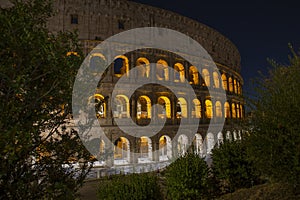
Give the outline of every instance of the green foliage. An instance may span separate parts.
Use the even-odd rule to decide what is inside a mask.
[[[100,182],[97,194],[99,199],[114,200],[141,200],[145,199],[146,200],[151,199],[155,200],[162,199],[160,189],[158,185],[157,176],[152,174],[132,174],[130,175],[116,175],[102,179]]]
[[[231,142],[230,141],[226,141],[217,148],[213,149],[212,154],[213,164],[213,172],[216,177],[221,183],[220,187],[222,188],[222,192],[233,191],[239,188],[249,187],[255,184],[259,181],[259,174],[255,167],[253,163],[249,158],[247,150],[247,145],[245,141],[236,140]]]
[[[287,183],[294,187],[296,191],[300,191],[300,127],[299,123],[300,115],[300,59],[298,54],[291,50],[290,63],[287,65],[282,65],[278,64],[273,61],[271,63],[273,67],[270,71],[268,76],[262,77],[258,80],[259,85],[257,88],[258,95],[256,99],[253,103],[254,107],[253,113],[251,135],[252,149],[252,153],[254,161],[264,174],[273,180]]]
[[[165,172],[167,189],[168,197],[170,199],[205,199],[209,197],[210,184],[209,175],[209,170],[207,165],[205,161],[196,154],[192,153],[186,153],[185,155],[179,158],[168,166]]]
[[[67,123],[71,113],[71,107],[72,87],[75,76],[83,58],[78,45],[77,36],[73,33],[59,33],[55,35],[49,33],[46,27],[46,22],[52,12],[51,3],[47,0],[19,1],[15,0],[12,7],[5,9],[0,9],[0,57],[0,108],[1,112],[0,119],[0,192],[0,199],[10,199],[73,198],[76,191],[82,182],[87,172],[87,162],[82,163],[83,168],[77,169],[71,169],[71,160],[75,158],[88,158],[88,154],[84,151],[79,139],[74,130],[67,128]],[[69,51],[78,52],[78,56],[74,55],[66,56]],[[67,164],[69,169],[64,168],[61,164]]]

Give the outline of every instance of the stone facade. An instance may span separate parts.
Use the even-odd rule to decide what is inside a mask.
[[[105,134],[117,147],[107,148],[107,141],[100,141],[100,154],[104,151],[110,150],[115,156],[102,160],[106,163],[113,160],[114,165],[126,165],[143,163],[163,162],[167,161],[180,151],[186,151],[183,146],[189,141],[193,141],[197,151],[202,156],[206,156],[216,144],[222,142],[224,138],[237,139],[241,137],[237,127],[233,126],[232,122],[240,120],[244,117],[244,100],[242,94],[243,79],[240,74],[240,55],[237,48],[231,41],[215,30],[203,24],[173,12],[124,0],[56,0],[55,5],[56,16],[50,19],[48,26],[52,32],[78,30],[80,40],[86,55],[103,40],[115,34],[131,29],[141,27],[160,27],[173,29],[189,36],[203,46],[213,59],[219,70],[218,74],[204,66],[200,67],[202,71],[195,70],[191,64],[177,55],[163,50],[149,49],[133,52],[118,56],[108,69],[105,78],[100,81],[98,90],[95,96],[101,103],[101,108],[97,108],[100,125],[105,127]],[[145,86],[137,90],[131,98],[120,94],[117,98],[119,108],[112,108],[107,99],[111,99],[112,90],[120,77],[139,65],[143,65],[139,72],[139,76],[146,76],[150,73],[156,73],[156,77],[173,82],[177,87],[182,87],[181,82],[186,79],[195,91],[198,98],[188,105],[184,97],[178,98],[164,87],[159,85]],[[123,133],[115,123],[115,118],[121,119],[131,117],[136,124],[144,126],[150,122],[153,114],[167,119],[164,128],[154,136],[137,138]],[[191,118],[199,118],[200,120],[197,134],[192,136],[185,135],[174,138],[180,124],[183,120],[188,127]],[[208,125],[211,120],[218,122],[218,118],[225,118],[226,122],[223,132],[215,133],[207,133]],[[227,101],[222,101],[217,98],[214,102],[210,101],[209,88],[213,87],[220,91],[225,90],[227,97]],[[147,71],[148,63],[157,63],[173,67],[176,73],[166,75],[166,71],[159,73],[162,69],[158,67],[153,71]],[[164,111],[151,111],[152,106],[156,104],[166,106]],[[103,58],[96,55],[91,55],[91,59],[96,61]],[[138,153],[140,156],[133,155],[132,152]],[[118,70],[118,63],[122,63]]]

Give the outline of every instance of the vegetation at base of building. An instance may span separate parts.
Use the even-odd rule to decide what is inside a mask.
[[[253,108],[253,112],[250,124],[250,145],[249,146],[251,158],[263,175],[269,179],[283,184],[287,184],[294,189],[294,193],[300,193],[300,127],[299,123],[300,115],[300,61],[299,53],[296,53],[291,47],[291,56],[289,56],[289,63],[284,65],[271,61],[272,67],[267,76],[260,77],[257,82],[257,95],[252,102]]]
[[[244,140],[226,141],[217,148],[213,149],[212,154],[213,163],[212,164],[212,169],[215,176],[219,181],[219,187],[222,193],[226,193],[234,191],[240,188],[247,188],[257,184],[261,183],[259,171],[256,168],[252,160],[249,159],[248,147],[244,137]]]
[[[203,158],[198,155],[194,153],[188,152],[167,167],[164,173],[166,179],[167,197],[169,199],[207,199],[213,196],[214,191],[212,191],[213,182],[212,173],[211,175],[207,165]]]
[[[142,174],[120,175],[115,175],[101,179],[100,183],[97,190],[97,195],[99,199],[116,200],[146,200],[150,199],[155,200],[162,199],[161,192],[158,183],[157,176],[150,173]]]
[[[216,200],[298,200],[300,199],[300,195],[298,193],[298,195],[293,193],[293,189],[291,187],[287,187],[287,185],[278,183],[264,183],[266,184],[257,185],[250,188],[246,188],[240,189],[232,193],[226,194],[221,196]]]
[[[47,0],[22,1],[12,0],[9,7],[0,9],[0,53],[1,57],[0,62],[0,132],[0,199],[74,199],[76,192],[83,181],[89,169],[87,162],[89,155],[80,144],[80,141],[74,130],[67,128],[67,120],[71,113],[71,107],[72,87],[75,76],[83,58],[78,43],[76,34],[67,32],[54,34],[49,33],[46,26],[47,19],[52,15],[51,3]],[[81,167],[75,169],[72,164],[73,160],[82,159]],[[78,52],[73,54],[67,56],[67,52]]]

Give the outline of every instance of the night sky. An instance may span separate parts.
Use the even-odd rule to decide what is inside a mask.
[[[270,66],[266,58],[271,58],[282,64],[288,63],[288,56],[290,53],[287,43],[291,43],[296,51],[300,51],[300,9],[299,2],[288,0],[275,2],[271,1],[256,0],[252,1],[239,1],[235,2],[229,1],[218,1],[212,0],[208,1],[194,0],[133,0],[133,1],[150,5],[172,11],[196,20],[213,28],[231,40],[236,45],[240,52],[241,56],[242,75],[245,83],[244,88],[244,93],[252,93],[251,80],[258,76],[258,70],[266,74]]]

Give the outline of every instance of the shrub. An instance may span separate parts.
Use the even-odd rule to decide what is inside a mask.
[[[168,166],[165,173],[168,197],[170,199],[205,199],[209,197],[209,171],[208,167],[205,161],[197,155],[192,153],[187,153]]]
[[[162,199],[156,176],[152,174],[132,174],[130,175],[116,175],[109,177],[107,177],[101,180],[99,185],[97,194],[99,199],[116,200],[120,199],[125,200],[136,200],[151,199],[155,200]]]
[[[226,141],[218,148],[213,149],[212,154],[213,163],[212,164],[213,172],[216,178],[223,184],[219,186],[224,190],[228,190],[233,191],[239,188],[249,187],[255,184],[259,181],[259,174],[254,165],[252,161],[251,162],[247,153],[246,143],[243,141],[234,141],[232,142]]]

